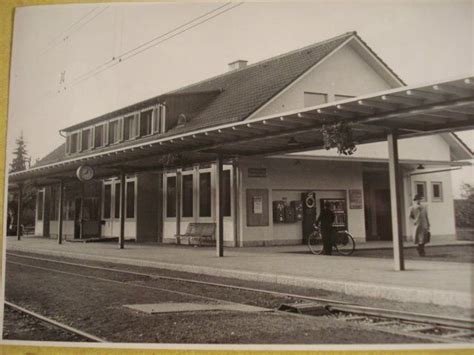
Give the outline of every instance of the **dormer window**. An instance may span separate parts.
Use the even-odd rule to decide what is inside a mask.
[[[159,104],[156,109],[155,113],[153,116],[153,133],[160,133],[164,132],[165,109],[165,105]]]
[[[120,120],[109,121],[108,136],[108,144],[114,144],[119,142],[120,138]]]
[[[82,132],[81,145],[81,150],[84,151],[91,149],[92,143],[92,129],[90,128],[86,129],[85,128]]]
[[[136,115],[131,115],[124,118],[124,126],[123,139],[126,140],[132,139],[136,137],[137,136],[138,128],[138,121]]]
[[[95,148],[99,148],[103,146],[105,141],[104,136],[105,134],[104,125],[99,125],[95,127],[94,134],[94,146]]]
[[[140,137],[148,135],[152,133],[152,119],[153,109],[151,109],[144,111],[140,112]]]
[[[79,132],[75,132],[75,133],[70,134],[67,139],[67,151],[71,154],[77,153],[79,150],[79,142],[80,144],[79,137]]]

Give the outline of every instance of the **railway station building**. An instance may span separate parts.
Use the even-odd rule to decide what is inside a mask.
[[[214,238],[223,228],[223,245],[232,247],[300,244],[304,242],[323,203],[328,201],[336,216],[335,227],[348,229],[357,241],[391,240],[393,210],[389,167],[391,150],[386,141],[394,131],[399,139],[397,153],[400,181],[398,196],[400,200],[401,234],[406,237],[411,233],[407,210],[415,194],[420,194],[428,207],[433,238],[456,238],[450,171],[463,165],[462,160],[472,159],[472,152],[450,129],[473,127],[473,84],[470,78],[410,89],[354,31],[343,35],[253,64],[238,60],[230,64],[227,73],[116,110],[62,129],[65,142],[28,170],[10,175],[10,187],[16,187],[28,179],[38,187],[35,232],[39,236],[77,240],[92,238],[122,238],[142,242],[192,244],[192,239],[175,237],[186,233],[190,225],[215,225]],[[341,120],[348,120],[358,149],[353,155],[345,156],[323,149],[321,126]]]

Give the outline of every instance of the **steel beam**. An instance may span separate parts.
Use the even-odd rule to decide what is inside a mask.
[[[394,258],[394,267],[396,271],[400,271],[405,270],[404,262],[403,247],[402,222],[403,221],[402,210],[402,197],[403,191],[400,171],[398,151],[398,132],[394,130],[387,135],[387,137],[389,156],[389,171],[390,191],[392,227],[393,250]]]
[[[176,174],[176,185],[175,189],[176,193],[175,195],[176,201],[175,205],[176,207],[176,235],[180,235],[181,215],[181,188],[182,184],[181,183],[182,177],[182,173],[181,169],[177,169]]]
[[[64,183],[62,179],[59,182],[59,198],[58,215],[59,213],[58,220],[58,244],[62,244],[63,234],[63,197]],[[56,201],[52,201],[53,204]]]
[[[217,218],[217,226],[216,233],[217,231],[216,246],[216,252],[218,257],[224,257],[224,249],[223,245],[224,239],[224,216],[223,181],[223,159],[220,155],[216,160],[216,186],[217,200],[216,198],[217,206],[216,210]]]
[[[126,175],[125,171],[122,170],[120,174],[120,228],[119,243],[119,247],[120,249],[124,249],[125,234],[125,193]]]

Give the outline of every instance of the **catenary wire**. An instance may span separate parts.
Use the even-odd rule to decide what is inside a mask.
[[[93,16],[83,23],[82,21],[98,9],[100,7],[96,7],[83,16],[72,25],[68,29],[64,31],[52,41],[50,42],[50,46],[43,51],[40,55],[43,55],[52,50],[62,43],[68,39],[74,34],[78,32],[79,30],[92,21],[110,7],[110,4],[102,9]],[[78,26],[74,28],[76,24],[80,24]],[[69,34],[68,31],[72,31]]]
[[[207,22],[212,19],[233,9],[244,4],[241,2],[218,13],[214,15],[196,23],[191,26],[184,29],[174,34],[155,43],[153,43],[137,52],[133,53],[127,57],[124,58],[125,55],[121,55],[112,62],[107,64],[111,64],[87,76],[80,79],[77,79],[70,84],[69,87],[73,87],[82,82],[96,76],[104,71],[109,69],[147,50],[171,39],[198,26]]]
[[[176,31],[191,24],[196,21],[213,13],[229,5],[230,2],[220,6],[197,17],[196,17],[189,21],[183,24],[153,38],[129,50],[128,50],[121,54],[90,70],[85,73],[80,75],[74,79],[70,85],[74,85],[77,82],[81,81],[81,79],[86,77],[100,69],[107,66],[115,61],[121,57],[143,47]]]

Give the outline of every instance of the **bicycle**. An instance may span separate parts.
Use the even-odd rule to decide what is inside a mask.
[[[334,248],[338,254],[345,256],[349,256],[354,252],[355,248],[355,243],[354,239],[350,233],[346,230],[342,230],[340,231],[336,231],[332,234],[331,239],[332,248]],[[313,225],[315,230],[309,235],[308,240],[308,246],[310,250],[313,254],[318,255],[322,254],[323,250],[323,242],[321,233],[320,229],[317,225]]]

